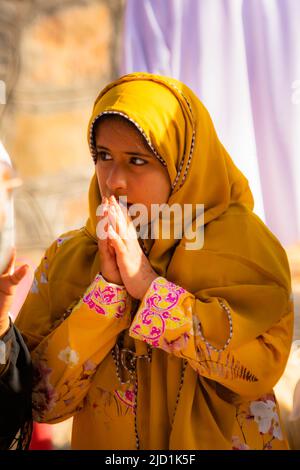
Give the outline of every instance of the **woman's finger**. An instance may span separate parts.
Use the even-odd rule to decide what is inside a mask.
[[[109,242],[114,249],[116,253],[116,256],[118,256],[118,254],[122,256],[123,255],[125,251],[125,247],[122,239],[119,235],[110,224],[108,231],[109,241]]]
[[[106,236],[101,238],[98,238],[98,248],[101,255],[101,256],[105,257],[106,256],[107,258],[107,254],[111,257],[115,257],[115,253],[114,249],[109,242],[108,233],[109,222],[108,220],[106,226],[104,229]],[[97,219],[98,223],[100,221],[100,217],[98,217]]]
[[[29,267],[28,265],[23,265],[20,267],[10,275],[10,280],[13,285],[16,285],[24,278],[28,271]]]
[[[112,215],[112,217],[116,220],[116,224],[117,225],[113,226],[122,239],[127,240],[129,237],[129,229],[131,220],[127,210],[126,207],[120,206],[117,202],[113,195],[110,200],[110,212]]]
[[[134,238],[132,239],[136,239],[136,229],[129,212],[127,208],[121,204],[120,203],[119,205],[113,195],[112,200],[113,204],[116,209],[117,214],[120,216],[121,224],[124,229],[125,233],[124,238],[129,239]]]
[[[102,202],[98,208],[97,207],[96,215],[98,220],[104,218],[106,214],[108,209],[108,205],[107,198],[103,197]]]
[[[115,251],[109,239],[107,239],[107,248],[110,255],[110,256],[115,257]]]
[[[115,208],[117,214],[120,219],[121,222],[122,220],[125,224],[128,219],[128,212],[126,207],[118,203],[115,197],[113,195],[111,198],[111,202],[112,204]]]
[[[119,215],[116,210],[114,205],[110,204],[108,211],[108,216],[110,224],[113,228],[115,232],[119,234],[122,238],[124,238],[126,234],[126,230],[124,230],[124,225],[121,220]]]
[[[103,198],[104,201],[97,210],[96,215],[97,222],[97,226],[96,231],[98,239],[98,242],[101,241],[105,240],[107,237],[107,232],[109,224],[108,209],[108,204],[106,198]]]

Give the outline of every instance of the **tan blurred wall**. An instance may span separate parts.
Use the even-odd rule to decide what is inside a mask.
[[[38,0],[32,1],[0,0],[1,17],[0,22],[1,30],[6,30],[7,44],[2,44],[0,53],[8,65],[0,70],[11,91],[5,110],[1,113],[0,136],[10,154],[16,169],[24,183],[15,196],[17,246],[21,255],[30,256],[37,263],[43,251],[58,235],[67,230],[82,226],[87,216],[87,190],[93,167],[86,140],[86,130],[94,99],[105,84],[117,76],[120,53],[120,38],[125,0],[45,1]]]
[[[0,46],[0,79],[6,83],[7,93],[7,105],[0,105],[0,137],[9,152],[17,171],[23,180],[23,186],[15,194],[16,227],[18,256],[38,264],[44,250],[60,234],[70,229],[83,226],[88,214],[87,195],[89,182],[94,167],[89,152],[86,139],[86,130],[94,99],[105,84],[118,75],[122,21],[125,0],[87,0],[83,1],[45,0],[0,0],[0,30],[3,34]],[[53,441],[55,448],[69,448],[72,419],[54,426]]]

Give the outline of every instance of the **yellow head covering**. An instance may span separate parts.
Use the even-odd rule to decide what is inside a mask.
[[[128,118],[139,129],[158,158],[165,162],[173,187],[168,204],[204,204],[204,219],[205,227],[203,248],[198,250],[185,250],[185,236],[179,242],[172,237],[148,242],[150,263],[157,273],[180,285],[200,298],[208,298],[215,292],[229,302],[235,299],[237,289],[242,292],[242,288],[238,284],[251,284],[245,295],[251,296],[252,286],[264,283],[262,273],[269,279],[284,288],[287,298],[290,294],[290,274],[285,252],[277,240],[253,212],[253,198],[246,178],[237,168],[219,140],[208,112],[201,102],[187,86],[175,79],[144,73],[134,73],[123,77],[110,84],[101,92],[96,100],[88,128],[88,138],[92,156],[95,152],[93,136],[94,125],[101,115],[116,113]],[[96,208],[101,202],[97,180],[94,175],[89,191],[90,215],[86,228],[87,234],[96,241]],[[273,324],[283,312],[277,308],[269,315],[262,315],[259,307],[253,312],[251,308],[253,331],[247,326],[250,338],[260,323],[259,331]]]
[[[139,129],[156,155],[166,165],[172,184],[172,191],[168,204],[193,204],[193,219],[196,215],[195,210],[196,204],[204,204],[204,216],[205,224],[220,216],[232,203],[240,203],[252,210],[253,198],[246,179],[236,167],[218,139],[211,119],[205,107],[188,87],[174,79],[148,74],[135,73],[123,77],[107,86],[100,94],[96,100],[88,128],[88,139],[92,155],[95,155],[93,132],[95,122],[104,114],[118,114],[127,118]],[[150,261],[160,274],[165,274],[164,265],[168,264],[172,250],[176,241],[171,238],[167,240],[158,240],[151,251]],[[96,176],[94,177],[90,189],[90,218],[87,224],[87,228],[90,234],[95,237],[96,219],[95,215],[97,207],[101,202]]]
[[[140,130],[157,156],[165,162],[173,187],[168,203],[204,204],[205,231],[203,248],[195,251],[185,250],[185,237],[179,243],[171,237],[169,240],[154,240],[148,259],[157,273],[177,282],[195,295],[204,289],[244,282],[255,284],[261,277],[262,272],[266,273],[289,293],[290,289],[290,275],[285,253],[276,239],[253,213],[253,198],[246,179],[234,164],[219,140],[208,112],[199,100],[188,87],[174,79],[143,73],[135,73],[120,78],[106,87],[97,98],[88,127],[88,141],[93,156],[93,125],[102,114],[115,112],[128,117]],[[69,242],[58,250],[56,241],[50,251],[56,252],[51,269],[55,291],[51,299],[51,305],[46,308],[43,322],[38,321],[37,330],[43,335],[48,331],[54,319],[58,319],[69,305],[80,297],[95,275],[100,269],[96,233],[96,209],[101,201],[96,175],[93,176],[89,192],[89,218],[85,228],[68,236]],[[268,317],[271,325],[273,317],[274,312]],[[266,321],[263,316],[259,321]]]
[[[257,376],[261,375],[260,366],[267,371],[263,378],[260,392],[247,381],[238,381],[236,391],[244,397],[266,392],[272,388],[284,370],[291,342],[293,318],[290,297],[290,275],[286,255],[279,242],[253,212],[253,198],[246,179],[236,167],[218,139],[208,112],[188,87],[173,79],[147,74],[136,73],[122,77],[105,88],[96,100],[88,129],[89,144],[93,155],[93,127],[97,119],[105,113],[116,113],[128,118],[137,126],[158,158],[166,165],[173,187],[168,203],[204,204],[204,247],[198,250],[185,250],[185,237],[180,240],[155,240],[150,246],[149,260],[156,272],[188,290],[201,302],[195,303],[195,316],[199,316],[206,339],[220,348],[226,342],[228,332],[217,326],[224,323],[224,314],[217,299],[225,299],[231,308],[235,330],[230,345],[231,350],[238,351],[240,363],[247,363],[251,357],[251,366]],[[96,233],[96,209],[101,200],[96,177],[94,175],[89,192],[90,215],[85,228],[67,235],[68,241],[57,248],[57,242],[46,252],[49,265],[47,292],[25,303],[17,323],[32,348],[60,321],[65,310],[81,296],[100,270]],[[182,390],[184,401],[180,402],[172,429],[171,448],[180,448],[186,444],[190,448],[198,448],[200,441],[202,448],[228,448],[232,422],[224,416],[234,416],[235,411],[220,394],[215,382],[204,379],[189,368]],[[173,386],[175,398],[178,384],[174,378],[180,369],[180,362],[172,361],[161,350],[153,350],[153,367],[166,368],[160,372],[165,379],[158,386],[167,387],[165,397]],[[165,403],[156,402],[151,411],[151,423],[161,423],[163,415],[168,420]],[[143,425],[140,432],[150,432],[150,446],[156,441],[156,435],[164,431],[158,426]],[[138,416],[144,416],[145,424],[149,416],[142,408],[143,400],[138,399]],[[138,394],[142,397],[150,393],[146,384],[140,381]],[[212,424],[205,429],[201,426],[204,415]],[[143,343],[135,341],[136,348],[142,349]],[[264,334],[264,342],[255,341]],[[206,314],[202,315],[201,310],[204,305]],[[216,328],[218,340],[221,344],[216,344]]]

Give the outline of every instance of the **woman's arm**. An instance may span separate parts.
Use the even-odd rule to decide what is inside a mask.
[[[57,292],[56,283],[60,283],[61,292],[70,297],[70,286],[74,297],[74,291],[80,292],[80,288],[71,286],[68,282],[53,279],[53,267],[62,249],[67,247],[68,240],[72,240],[75,233],[71,232],[65,235],[66,242],[63,246],[60,239],[49,247],[35,273],[34,280],[27,298],[15,323],[22,335],[31,354],[34,367],[33,400],[33,415],[35,420],[46,422],[56,422],[61,421],[74,414],[81,406],[97,367],[115,343],[117,335],[130,324],[130,306],[131,300],[124,287],[107,283],[101,276],[97,275],[80,300],[75,301],[70,307],[62,307],[59,311],[59,306],[67,304],[65,298],[60,299]]]
[[[69,417],[82,408],[82,403],[98,366],[115,344],[118,334],[130,325],[130,299],[124,287],[106,282],[101,275],[97,275],[90,287],[86,291],[83,297],[73,309],[69,316],[36,347],[32,353],[32,358],[34,369],[33,404],[33,414],[35,420],[52,423],[58,422]]]
[[[293,319],[291,303],[285,290],[277,285],[242,285],[206,290],[202,300],[164,278],[158,277],[153,281],[144,298],[130,328],[130,334],[133,338],[142,340],[153,346],[187,360],[191,366],[201,375],[218,382],[237,394],[251,398],[260,396],[270,391],[278,380],[283,372],[288,356],[291,342]]]

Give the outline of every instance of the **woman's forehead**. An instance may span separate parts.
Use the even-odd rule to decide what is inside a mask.
[[[141,148],[151,153],[152,152],[143,136],[135,126],[134,124],[122,117],[106,116],[104,118],[100,118],[96,124],[94,129],[95,142],[97,146],[108,144],[118,146],[121,144],[129,145],[133,147]]]

